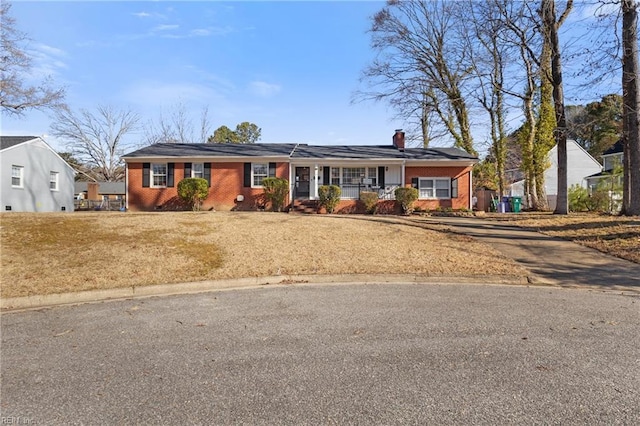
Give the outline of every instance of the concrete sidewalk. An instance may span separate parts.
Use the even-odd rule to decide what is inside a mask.
[[[468,235],[490,245],[508,257],[513,259],[529,270],[533,275],[533,281],[564,286],[592,286],[603,289],[640,291],[640,265],[633,262],[617,258],[563,239],[549,236],[502,222],[495,222],[474,217],[443,217],[435,216],[424,219],[425,221],[448,226],[454,232]]]

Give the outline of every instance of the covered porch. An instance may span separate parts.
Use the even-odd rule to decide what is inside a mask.
[[[362,192],[377,192],[380,200],[395,200],[395,189],[401,186],[404,179],[404,164],[400,163],[377,164],[372,162],[357,164],[352,163],[327,162],[323,163],[292,163],[290,170],[291,196],[292,200],[318,200],[318,188],[323,185],[335,185],[341,188],[341,200],[359,200]]]

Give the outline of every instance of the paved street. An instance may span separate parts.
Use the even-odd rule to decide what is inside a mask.
[[[571,424],[639,424],[640,416],[640,296],[632,294],[560,288],[469,285],[308,285],[225,291],[70,306],[2,314],[1,407],[3,424],[240,424],[521,424],[544,423]]]

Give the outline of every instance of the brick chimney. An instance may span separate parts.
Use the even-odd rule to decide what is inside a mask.
[[[394,134],[393,137],[393,146],[397,148],[400,151],[404,151],[405,147],[405,133],[401,130],[403,129],[396,129]]]
[[[87,185],[87,199],[90,200],[99,200],[99,184],[96,182],[88,182]]]

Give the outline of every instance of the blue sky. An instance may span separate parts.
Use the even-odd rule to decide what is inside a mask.
[[[262,127],[262,142],[284,142],[326,144],[390,144],[394,129],[404,126],[384,104],[351,102],[353,92],[360,88],[359,78],[363,69],[374,57],[368,33],[372,15],[384,6],[383,2],[352,1],[286,2],[129,2],[45,2],[13,1],[11,11],[20,29],[33,40],[28,47],[34,58],[34,76],[51,75],[58,84],[67,87],[67,102],[75,111],[79,108],[94,109],[99,103],[137,110],[144,123],[170,114],[171,108],[180,103],[185,106],[197,127],[202,108],[208,106],[212,132],[222,124],[232,128],[246,120]],[[43,113],[31,112],[19,120],[3,116],[2,134],[45,135],[49,133],[50,118]],[[477,142],[481,143],[485,129],[480,125],[475,130]],[[447,137],[435,144],[448,147],[453,143]],[[54,138],[47,137],[55,149],[64,149]]]
[[[352,93],[358,88],[360,72],[372,58],[368,37],[369,17],[383,6],[383,2],[12,2],[12,14],[21,30],[26,31],[31,39],[30,50],[34,52],[36,75],[52,75],[56,82],[67,87],[67,103],[73,108],[94,108],[98,103],[134,108],[144,119],[159,119],[160,113],[168,114],[173,106],[181,102],[191,111],[196,126],[203,107],[208,106],[213,130],[222,125],[234,128],[239,122],[250,121],[262,128],[262,142],[298,142],[324,144],[378,144],[390,142],[394,129],[398,126],[384,105],[368,103],[351,104]],[[3,134],[48,134],[50,121],[44,113],[30,113],[22,120],[3,118]]]

